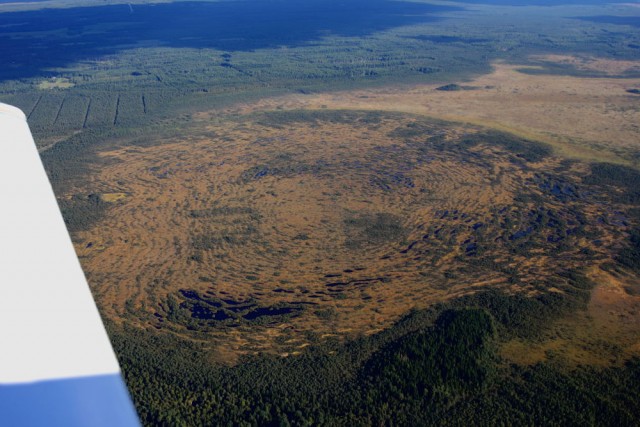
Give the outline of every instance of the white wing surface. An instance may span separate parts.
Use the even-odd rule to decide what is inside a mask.
[[[17,426],[139,426],[134,409],[121,376],[119,366],[71,242],[49,181],[41,162],[24,114],[16,107],[0,104],[0,425]]]

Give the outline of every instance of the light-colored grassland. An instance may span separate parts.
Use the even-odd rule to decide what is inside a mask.
[[[591,78],[554,75],[535,75],[518,72],[524,67],[503,63],[495,63],[493,72],[468,82],[456,82],[476,89],[453,91],[438,91],[436,85],[403,86],[333,93],[302,95],[298,94],[268,99],[234,108],[229,111],[240,112],[277,108],[288,109],[304,108],[313,109],[364,109],[405,112],[492,127],[553,145],[560,155],[586,160],[606,161],[632,165],[632,156],[640,152],[640,95],[629,94],[626,90],[640,87],[640,78]],[[598,70],[607,69],[613,73],[625,69],[640,67],[640,62],[596,60]],[[549,60],[564,61],[566,57],[545,57]]]
[[[57,78],[56,77],[43,81],[38,84],[38,88],[42,90],[61,89],[65,89],[73,87],[74,83],[68,79],[64,78]]]

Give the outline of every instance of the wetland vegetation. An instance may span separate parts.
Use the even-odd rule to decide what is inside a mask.
[[[106,162],[95,181],[102,187],[118,177],[121,192],[139,195],[112,206],[103,227],[75,234],[78,239],[105,242],[101,247],[83,247],[80,252],[102,301],[117,302],[104,311],[145,327],[156,340],[179,348],[187,337],[204,346],[195,352],[205,365],[202,372],[171,374],[180,357],[153,362],[167,370],[159,380],[146,372],[145,349],[126,340],[137,341],[140,330],[132,326],[116,333],[132,390],[148,423],[194,423],[208,410],[213,423],[272,422],[350,424],[435,422],[459,411],[492,423],[496,414],[522,419],[533,414],[538,422],[589,417],[607,423],[631,418],[622,401],[595,402],[587,386],[601,375],[615,382],[637,369],[625,346],[608,341],[598,332],[579,346],[591,357],[607,360],[605,371],[581,365],[572,347],[546,351],[533,363],[513,363],[520,355],[502,354],[500,349],[519,341],[539,345],[564,338],[567,332],[556,325],[580,313],[591,313],[591,294],[597,284],[586,276],[595,264],[622,277],[632,271],[637,255],[633,224],[637,224],[634,169],[600,162],[584,170],[580,162],[558,159],[547,145],[496,131],[397,113],[322,110],[251,115],[217,123],[215,137],[209,134],[207,122],[190,130],[195,142],[186,146],[169,142],[127,151],[127,162]],[[200,402],[193,407],[173,408],[168,416],[164,402],[151,403],[147,390],[156,386]],[[274,363],[301,373],[268,379],[254,391],[249,380]],[[556,400],[575,394],[589,414],[577,414],[572,402],[559,404],[552,413],[544,412],[552,389]],[[578,367],[583,385],[569,387],[549,380]],[[227,384],[225,376],[248,385],[236,397],[207,384]],[[170,254],[167,263],[146,271],[135,268],[152,254],[154,260]],[[407,335],[392,333],[414,315],[422,326]],[[546,395],[523,404],[516,396],[526,390],[546,390]],[[173,215],[155,219],[150,234],[145,234],[150,212],[168,212]],[[126,228],[114,226],[122,211],[129,215]],[[466,342],[458,325],[475,326]],[[476,320],[453,321],[450,309]],[[339,369],[346,369],[351,376],[325,380]],[[161,230],[170,230],[171,240],[153,238]],[[395,403],[383,408],[370,405],[383,398]],[[309,384],[291,384],[296,375],[305,376]],[[482,399],[469,401],[465,396],[479,393]],[[126,242],[135,236],[141,241],[135,247]],[[236,399],[244,399],[247,406],[237,407]],[[629,244],[617,245],[631,233]],[[117,306],[127,291],[125,307]],[[124,284],[133,281],[137,285],[126,290]],[[348,400],[338,404],[343,392]]]

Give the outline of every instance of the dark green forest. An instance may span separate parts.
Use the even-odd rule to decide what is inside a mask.
[[[92,141],[91,129],[106,135],[116,129],[122,134],[146,126],[174,128],[189,113],[282,93],[308,93],[399,83],[450,83],[488,72],[492,61],[503,60],[521,64],[542,65],[542,69],[526,71],[582,75],[586,72],[566,65],[535,62],[529,55],[570,52],[611,59],[637,59],[640,36],[628,11],[621,16],[608,16],[600,6],[584,6],[580,15],[570,5],[553,8],[527,8],[524,12],[458,3],[444,5],[421,2],[378,0],[341,2],[330,0],[264,2],[258,0],[215,2],[170,2],[165,4],[117,5],[0,13],[0,53],[6,66],[0,68],[0,101],[18,106],[27,114],[32,131],[41,146],[77,137],[76,132]]]
[[[532,330],[539,332],[550,319],[571,312],[570,308],[558,306],[548,311],[548,301],[535,301],[529,305],[500,294],[490,292],[450,305],[441,305],[430,310],[412,312],[393,327],[377,335],[344,344],[317,346],[300,356],[287,358],[271,355],[247,357],[234,367],[214,365],[202,358],[205,353],[200,345],[156,332],[121,329],[111,326],[110,332],[131,392],[143,422],[148,425],[436,425],[636,425],[640,406],[640,359],[629,360],[624,366],[605,368],[581,367],[571,370],[550,361],[526,367],[506,364],[497,356],[496,347],[505,337],[505,330],[529,336]],[[547,311],[544,322],[539,313],[541,307]]]

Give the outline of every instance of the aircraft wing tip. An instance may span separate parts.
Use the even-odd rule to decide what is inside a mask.
[[[27,121],[26,120],[26,116],[23,111],[16,107],[7,104],[1,103],[0,104],[0,114],[4,114],[12,116],[19,119]]]

